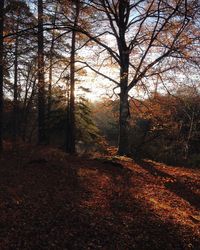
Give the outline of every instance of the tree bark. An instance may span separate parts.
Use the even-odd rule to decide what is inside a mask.
[[[130,153],[129,142],[129,120],[128,122],[130,115],[129,108],[128,93],[127,89],[128,81],[128,68],[126,67],[121,69],[120,80],[120,90],[121,88],[120,96],[120,104],[119,123],[119,129],[118,148],[118,154],[121,155],[127,155]]]
[[[44,45],[43,26],[43,2],[42,0],[38,0],[38,143],[41,144],[46,144],[46,138],[45,119],[45,90],[44,71]]]
[[[75,153],[75,92],[74,94],[75,88],[75,47],[76,37],[76,33],[73,29],[72,33],[71,48],[70,68],[70,95],[69,106],[68,113],[69,111],[68,117],[68,121],[67,130],[69,130],[65,132],[67,133],[66,140],[66,150],[67,152],[72,154]]]
[[[49,72],[49,76],[48,93],[48,98],[47,115],[47,132],[48,134],[47,138],[49,144],[50,142],[50,116],[52,104],[52,82],[53,66],[53,53],[52,53],[54,45],[53,46],[54,42],[54,38],[53,38],[50,51],[50,61]]]
[[[119,53],[120,63],[120,103],[119,124],[119,128],[118,149],[118,154],[121,155],[127,155],[130,153],[129,142],[129,122],[128,120],[130,115],[129,111],[128,92],[128,86],[129,62],[130,58],[129,57],[129,48],[127,47],[126,40],[126,35],[125,37],[127,27],[125,26],[127,25],[125,20],[126,15],[126,11],[128,7],[129,3],[126,1],[120,1],[119,6],[119,25],[118,23],[119,31],[119,36],[117,40]]]
[[[70,83],[69,80],[71,79],[67,79],[66,88],[67,103],[66,116],[66,123],[65,130],[66,134],[65,141],[66,139],[65,144],[66,153],[67,152],[69,152],[69,138],[70,130],[69,126],[70,122],[69,118],[70,110],[70,85],[69,87]]]
[[[68,122],[66,129],[67,129],[66,134],[66,151],[71,154],[74,154],[76,150],[75,151],[76,133],[75,114],[75,62],[76,42],[76,33],[75,29],[73,29],[72,32],[71,46],[70,65],[70,92],[69,109],[69,113],[67,114]],[[74,4],[75,4],[75,12],[74,27],[77,25],[79,16],[80,8],[80,1],[78,0],[76,0]]]
[[[3,151],[3,38],[4,20],[4,0],[1,0],[0,3],[0,155]]]
[[[53,58],[54,54],[55,38],[55,29],[54,29],[53,29],[52,33],[52,37],[50,50],[49,69],[49,76],[48,93],[48,98],[47,115],[47,119],[48,125],[47,123],[48,139],[48,144],[50,141],[50,116],[52,104],[52,85],[53,67]],[[55,11],[55,15],[53,17],[53,22],[52,24],[54,28],[55,28],[56,20],[57,16],[57,12],[58,6],[57,4]]]
[[[13,144],[15,148],[15,146],[18,134],[18,51],[19,39],[18,35],[16,35],[15,46],[15,51],[14,68],[14,91],[13,108]],[[19,24],[17,19],[17,21],[16,34],[18,31]]]

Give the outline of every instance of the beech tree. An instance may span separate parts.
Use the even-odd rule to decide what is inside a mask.
[[[53,61],[54,57],[55,41],[56,38],[55,29],[52,30],[51,39],[49,53],[49,76],[48,93],[48,105],[47,109],[48,123],[48,142],[50,137],[49,133],[50,117],[52,102],[52,87],[53,79],[52,81],[53,73]],[[53,28],[55,28],[57,16],[58,3],[57,5],[56,3],[54,13],[52,19],[52,24]]]
[[[66,150],[70,153],[75,153],[75,139],[76,141],[75,135],[76,137],[75,128],[75,101],[75,62],[76,42],[76,30],[74,29],[72,30],[71,39],[71,44],[70,63],[70,91],[69,110],[69,122],[67,134],[66,146]],[[74,21],[74,28],[77,25],[80,11],[80,2],[81,1],[77,0],[72,4],[72,8],[74,9],[73,17]]]
[[[176,1],[172,0],[167,1],[161,0],[141,1],[122,0],[118,1],[102,0],[97,0],[86,3],[92,8],[99,23],[99,30],[95,29],[93,32],[89,32],[81,27],[77,27],[78,31],[84,33],[90,39],[94,41],[104,49],[111,57],[119,71],[119,76],[117,80],[93,68],[94,71],[105,77],[115,83],[120,90],[119,99],[120,97],[119,120],[119,144],[118,152],[120,155],[129,154],[129,95],[131,90],[143,81],[148,81],[152,77],[172,69],[177,62],[177,58],[182,58],[182,53],[190,38],[187,32],[187,28],[193,17],[196,13],[198,6],[198,1],[194,0],[189,1],[185,0],[180,0]],[[92,69],[91,66],[85,63],[87,65]]]
[[[14,138],[16,138],[16,119],[18,101],[26,103],[29,108],[24,105],[24,113],[29,112],[25,110],[38,111],[38,121],[35,127],[38,131],[38,140],[40,144],[46,143],[46,126],[50,124],[51,98],[51,90],[53,85],[57,85],[61,78],[63,84],[63,74],[68,75],[69,85],[68,120],[66,144],[66,150],[71,153],[75,152],[76,131],[75,110],[75,89],[77,73],[81,68],[80,63],[102,76],[113,82],[119,91],[119,138],[118,153],[122,155],[130,153],[129,135],[130,111],[129,103],[133,88],[141,85],[145,87],[155,79],[159,79],[175,70],[180,70],[181,61],[191,59],[190,63],[197,62],[195,57],[196,52],[193,48],[193,40],[197,38],[196,34],[198,25],[195,19],[198,14],[199,4],[197,0],[141,0],[137,1],[131,0],[102,0],[86,1],[74,0],[46,1],[38,0],[27,6],[31,12],[35,2],[38,9],[38,21],[33,10],[32,21],[28,24],[24,20],[24,27],[19,20],[24,19],[20,11],[20,18],[15,13],[12,19],[16,20],[9,34],[5,34],[3,38],[13,41],[4,44],[4,51],[7,45],[10,50],[7,59],[12,75],[4,77],[4,83],[8,78],[9,82],[3,85],[6,86],[6,95],[14,94],[13,111]],[[94,66],[95,62],[89,52],[93,50],[85,47],[92,44],[94,50],[95,58],[98,58],[98,69]],[[106,73],[105,68],[110,66],[108,59],[112,63],[114,70],[111,75]],[[23,54],[23,63],[19,62],[23,48],[27,48]],[[37,109],[35,103],[35,97],[36,87],[38,92],[37,97]],[[35,62],[37,58],[38,70],[36,78]],[[3,58],[3,41],[1,51],[1,63]],[[8,2],[20,2],[14,0],[6,1],[6,7]],[[23,119],[27,119],[27,115],[22,114]],[[48,78],[49,86],[44,84]],[[45,123],[47,113],[48,123]],[[31,37],[34,42],[29,42]],[[21,41],[25,41],[23,47]],[[24,77],[20,82],[20,76]],[[46,97],[45,91],[49,91]],[[28,105],[30,99],[32,104]],[[50,76],[46,78],[48,72]],[[196,26],[196,29],[190,29]]]
[[[25,45],[27,40],[28,39],[23,36],[18,34],[19,30],[24,28],[27,27],[30,22],[30,17],[32,17],[30,10],[26,3],[23,1],[10,0],[7,4],[7,8],[6,18],[5,22],[11,32],[16,33],[16,34],[10,42],[11,46],[10,50],[12,51],[13,49],[14,60],[13,58],[14,63],[13,70],[13,91],[12,89],[13,95],[13,120],[12,118],[13,126],[13,135],[12,135],[14,145],[16,142],[17,138],[19,135],[19,125],[20,121],[19,112],[19,91],[20,87],[19,78],[20,65],[23,61],[21,57],[23,56],[24,50],[27,50],[27,45],[23,46]],[[12,66],[10,70],[11,72],[12,68]]]
[[[1,0],[0,3],[0,154],[3,150],[3,116],[3,69],[4,65],[3,60],[3,40],[4,22],[4,0]]]
[[[5,2],[4,11],[4,41],[3,45],[4,69],[3,75],[4,79],[4,100],[8,99],[12,96],[13,101],[11,103],[12,109],[12,113],[10,116],[10,121],[12,125],[11,129],[11,133],[8,139],[12,138],[14,143],[15,144],[16,140],[20,135],[23,129],[21,125],[22,125],[23,121],[22,108],[22,102],[25,103],[27,98],[27,89],[25,81],[25,76],[27,72],[27,65],[32,59],[32,57],[36,55],[36,39],[31,31],[27,37],[27,33],[22,31],[30,28],[34,24],[36,19],[31,12],[29,7],[24,0],[17,1],[15,0],[10,0]],[[6,117],[0,122],[4,121],[4,130],[5,134],[4,137],[9,135],[9,130],[6,126]],[[9,111],[5,105],[5,109],[4,109],[6,116]],[[15,145],[14,145],[13,149],[15,149]]]
[[[44,43],[43,24],[43,2],[42,0],[38,0],[38,143],[41,144],[45,144],[46,142],[46,138],[45,119],[45,92],[44,65]]]
[[[62,7],[62,13],[64,17],[64,21],[61,24],[62,28],[67,26],[67,30],[70,31],[70,38],[68,38],[69,44],[68,43],[69,53],[69,63],[70,61],[69,68],[69,85],[68,92],[69,96],[67,112],[66,135],[66,151],[70,153],[75,153],[76,135],[76,125],[77,127],[76,121],[75,110],[76,104],[75,95],[76,83],[78,72],[83,68],[77,68],[76,65],[78,58],[77,54],[79,49],[84,47],[85,43],[85,38],[81,37],[81,33],[76,30],[77,26],[81,25],[85,28],[88,21],[84,21],[85,16],[86,17],[88,6],[85,6],[84,1],[77,0],[69,1],[63,0],[65,1],[61,1]]]

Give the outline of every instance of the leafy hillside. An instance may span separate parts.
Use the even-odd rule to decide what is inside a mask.
[[[177,167],[172,167],[146,160],[137,163],[128,158],[94,159],[72,157],[51,148],[25,148],[15,155],[8,152],[0,162],[0,243],[1,249],[46,249],[50,250],[61,249],[117,249],[121,250],[132,249],[198,249],[200,242],[200,234],[199,230],[200,216],[199,211],[200,201],[199,197],[200,191],[200,170]]]

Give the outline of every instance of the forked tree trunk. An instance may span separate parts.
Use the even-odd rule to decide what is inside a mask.
[[[120,75],[120,103],[119,124],[119,128],[118,149],[118,154],[121,155],[127,155],[130,153],[129,142],[129,118],[130,114],[129,110],[128,93],[128,84],[129,64],[129,53],[125,40],[125,33],[121,31],[122,35],[121,40],[119,43],[120,60],[121,64]]]
[[[43,2],[42,0],[38,0],[38,143],[41,144],[46,144],[46,139],[45,120],[45,90],[44,71],[44,46],[43,27]]]
[[[129,48],[126,43],[126,38],[127,16],[127,12],[129,5],[129,1],[126,1],[122,0],[124,1],[119,1],[119,19],[118,24],[119,32],[119,36],[117,39],[119,53],[120,63],[120,85],[119,83],[120,89],[120,103],[119,124],[119,128],[118,149],[118,154],[121,155],[127,155],[130,153],[129,144],[129,134],[128,136],[129,130],[129,116],[130,116],[129,112],[128,91],[128,82],[129,76],[128,78],[129,70]]]
[[[3,37],[4,19],[4,0],[1,0],[0,3],[0,154],[2,153],[3,149]]]

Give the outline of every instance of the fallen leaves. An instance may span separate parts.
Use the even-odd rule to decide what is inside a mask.
[[[200,215],[192,200],[199,191],[199,180],[200,174],[198,170],[171,167],[151,161],[137,163],[124,157],[115,157],[105,162],[105,158],[100,161],[68,156],[62,152],[42,148],[31,150],[30,158],[25,155],[20,155],[21,163],[14,156],[5,158],[0,163],[0,241],[1,249],[46,249],[50,250],[63,249],[109,249],[129,250],[136,249],[164,249],[168,250],[179,249],[198,249],[200,242],[198,238],[200,234],[199,229]],[[37,161],[45,158],[45,162]],[[34,164],[28,164],[31,160]]]

